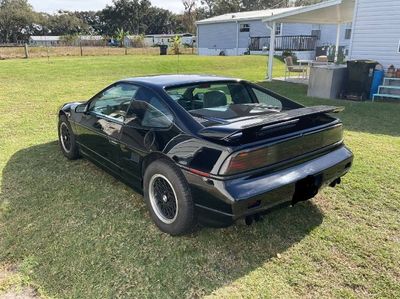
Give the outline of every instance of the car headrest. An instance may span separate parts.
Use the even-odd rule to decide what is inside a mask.
[[[222,106],[226,106],[227,104],[227,98],[224,92],[216,90],[217,91],[210,91],[205,93],[204,96],[203,102],[204,104],[204,108],[209,108]]]
[[[154,96],[152,92],[146,88],[139,88],[134,97],[136,99],[134,100],[144,101],[148,101]]]
[[[251,98],[250,100],[249,94],[245,87],[242,85],[231,85],[230,88],[232,98],[232,102],[235,104],[240,104],[251,103]]]

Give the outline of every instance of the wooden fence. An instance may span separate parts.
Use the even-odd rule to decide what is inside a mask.
[[[22,45],[0,45],[0,59],[30,58],[73,56],[101,56],[136,55],[160,55],[160,50],[158,47],[136,48],[101,47],[33,47]],[[193,48],[186,48],[182,47],[180,50],[181,55],[196,54],[197,50]],[[168,53],[170,55],[174,54],[170,47]]]

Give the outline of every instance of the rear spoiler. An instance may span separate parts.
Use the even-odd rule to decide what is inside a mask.
[[[241,120],[223,125],[210,126],[200,130],[198,134],[204,137],[221,140],[227,140],[234,135],[240,133],[246,134],[263,129],[271,129],[295,123],[301,118],[326,113],[338,113],[344,110],[344,107],[326,106],[318,106],[308,107],[290,110],[283,112],[276,113],[258,116],[250,119]]]

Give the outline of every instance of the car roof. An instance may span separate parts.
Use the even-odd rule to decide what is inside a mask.
[[[162,87],[163,88],[191,84],[215,82],[237,82],[242,80],[239,79],[209,75],[196,75],[178,74],[173,75],[159,75],[140,77],[128,78],[120,81],[123,82],[140,83],[152,86]]]

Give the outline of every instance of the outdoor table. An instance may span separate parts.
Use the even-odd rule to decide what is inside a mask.
[[[302,59],[301,59],[297,60],[297,61],[301,67],[303,64],[307,64],[309,66],[315,62],[314,60]]]

